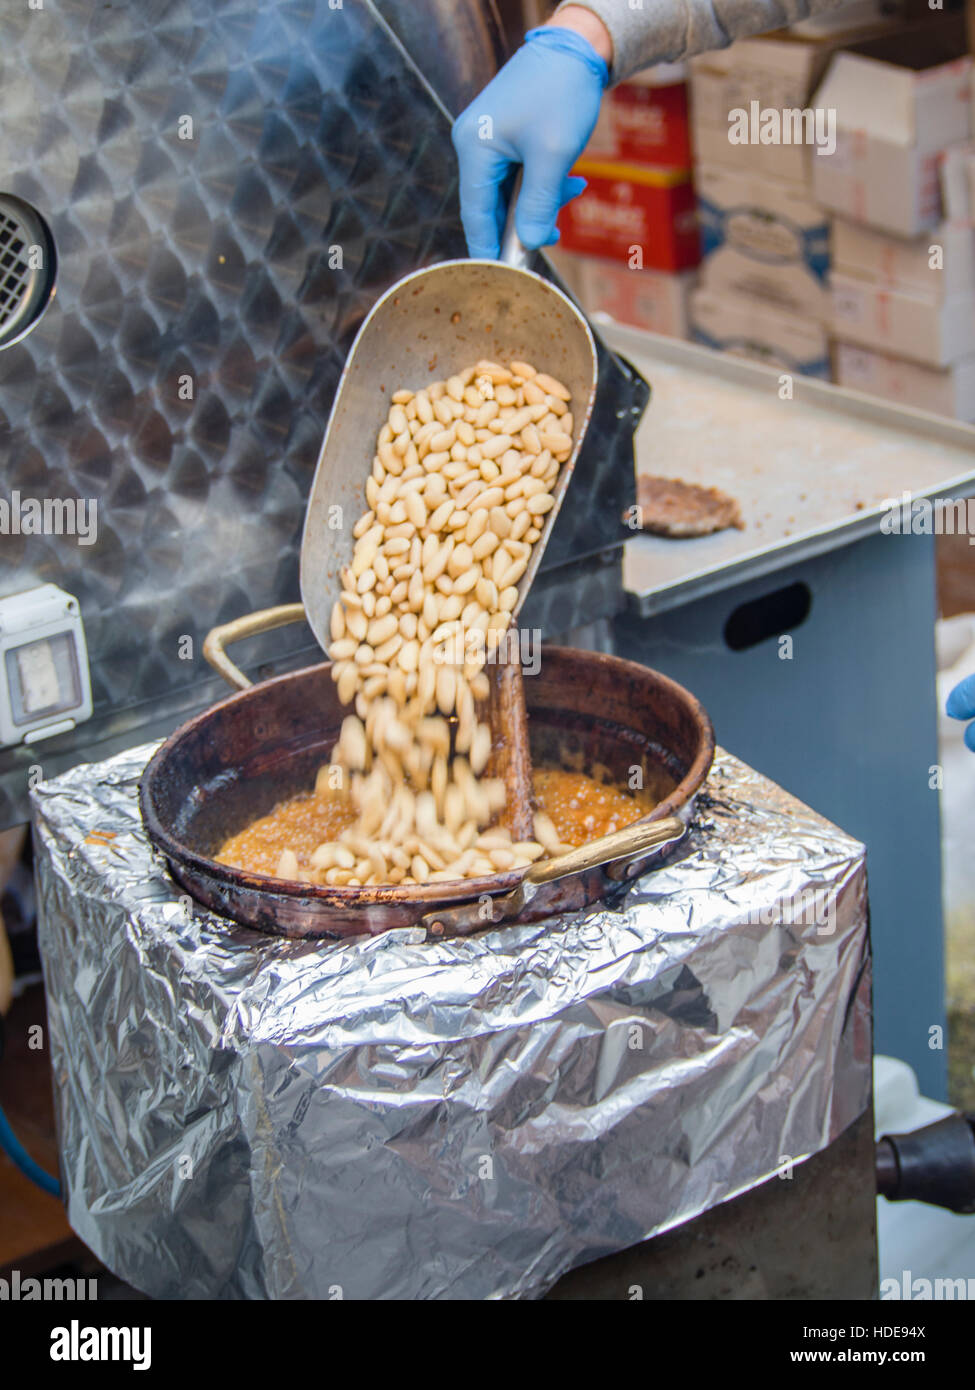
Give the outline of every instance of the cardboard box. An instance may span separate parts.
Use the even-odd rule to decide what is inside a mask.
[[[959,295],[939,301],[834,272],[832,277],[833,331],[837,339],[936,367],[943,367],[975,353],[975,294]]]
[[[967,423],[975,423],[975,356],[967,357],[948,367],[937,369],[846,343],[837,343],[836,348],[836,378],[839,385],[878,396],[896,403],[959,419]]]
[[[822,323],[776,312],[755,300],[735,295],[720,295],[702,287],[691,295],[690,325],[692,338],[703,345],[757,361],[785,372],[812,376],[829,381],[831,374],[829,340]]]
[[[831,263],[834,272],[934,301],[975,294],[975,226],[946,222],[918,238],[906,239],[837,218],[833,220],[831,236]]]
[[[617,157],[625,161],[678,169],[690,169],[693,160],[690,135],[688,89],[686,81],[668,85],[652,85],[636,83],[625,83],[613,89],[609,95],[609,111],[615,134]]]
[[[544,247],[544,255],[566,288],[575,299],[580,300],[581,284],[581,268],[584,258],[575,253],[566,252],[560,244]]]
[[[856,46],[855,51],[838,53],[815,97],[816,106],[837,111],[837,143],[835,153],[813,160],[813,180],[816,197],[828,208],[850,219],[910,238],[935,225],[942,215],[938,168],[940,154],[954,143],[968,141],[971,133],[971,58],[956,56],[964,51],[962,33],[949,18],[916,29]]]
[[[941,166],[941,180],[944,211],[948,220],[975,225],[975,145],[953,146],[945,153]],[[975,97],[975,79],[973,79],[973,97]]]
[[[583,157],[592,160],[644,164],[651,167],[690,170],[693,162],[690,132],[687,64],[660,64],[608,90],[602,100],[599,118]]]
[[[694,161],[697,166],[722,167],[745,174],[756,174],[771,181],[793,185],[807,196],[811,196],[812,182],[811,160],[814,155],[808,147],[796,144],[758,145],[730,142],[728,125],[720,126],[694,121],[691,130]]]
[[[830,58],[843,44],[891,30],[890,20],[858,22],[853,18],[823,37],[799,39],[791,33],[740,40],[728,48],[694,58],[691,62],[691,128],[696,161],[762,173],[768,178],[812,186],[811,149],[802,145],[778,144],[732,144],[729,138],[730,112],[748,109],[753,100],[763,109],[786,110],[808,108],[815,90],[826,71]]]
[[[864,38],[863,29],[850,31],[824,41],[801,40],[783,34],[739,40],[729,47],[693,58],[690,64],[693,120],[728,130],[728,111],[746,107],[755,98],[764,108],[806,108],[833,55],[842,44]]]
[[[686,338],[688,334],[689,298],[697,280],[696,271],[670,272],[650,270],[631,270],[627,266],[596,257],[577,256],[578,298],[587,314],[604,314],[621,323],[678,338]]]
[[[632,268],[678,271],[693,268],[701,260],[696,198],[691,177],[686,171],[647,168],[643,166],[595,161],[583,158],[572,171],[588,179],[588,188],[562,210],[559,218],[560,244],[565,250],[621,261]]]
[[[816,204],[810,201],[801,189],[768,181],[760,176],[714,166],[697,170],[702,249],[702,285],[720,294],[732,293],[748,295],[766,302],[770,308],[828,321],[831,311],[828,287],[829,259],[829,220]]]

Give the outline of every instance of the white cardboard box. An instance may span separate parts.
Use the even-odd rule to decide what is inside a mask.
[[[763,107],[788,108],[807,106],[828,65],[831,56],[840,48],[894,30],[889,20],[865,25],[846,25],[842,30],[820,39],[797,38],[785,33],[738,40],[729,47],[693,58],[690,63],[691,84],[695,119],[728,130],[728,111],[737,107],[746,108],[752,99],[757,99]]]
[[[935,367],[943,367],[975,353],[975,294],[960,295],[938,301],[835,272],[832,277],[833,332],[838,339]]]
[[[946,222],[917,238],[905,239],[836,217],[831,227],[831,265],[834,272],[937,301],[975,293],[975,226]]]
[[[771,181],[758,175],[712,166],[699,168],[696,178],[703,258],[701,270],[702,285],[715,292],[741,294],[758,298],[771,308],[827,321],[831,313],[828,286],[829,260],[829,218],[799,188]]]
[[[968,423],[975,423],[975,356],[965,358],[946,368],[938,369],[839,341],[836,345],[836,378],[839,385],[881,397],[905,405],[958,419]]]
[[[679,338],[689,337],[689,297],[697,282],[697,271],[675,272],[631,269],[623,264],[606,259],[563,250],[557,247],[546,248],[546,256],[566,286],[586,313],[606,315],[618,322]]]
[[[836,111],[837,145],[835,152],[813,160],[813,183],[816,196],[829,209],[845,217],[905,236],[914,236],[937,223],[941,215],[938,163],[940,154],[952,144],[969,140],[971,133],[971,58],[947,56],[958,50],[951,22],[938,20],[938,25],[877,39],[835,56],[815,97],[815,106]]]
[[[815,321],[773,311],[754,299],[731,294],[722,295],[701,287],[691,295],[690,325],[692,338],[699,343],[780,369],[784,372],[809,375],[829,380],[831,375],[829,341],[823,325]]]
[[[579,256],[579,300],[587,313],[608,315],[617,322],[678,338],[688,338],[689,295],[697,282],[697,271],[673,272],[630,269],[624,265],[595,257]]]
[[[691,59],[691,123],[696,162],[717,164],[811,187],[811,151],[802,145],[770,144],[732,144],[729,139],[729,113],[736,109],[748,110],[753,99],[764,109],[806,109],[833,53],[842,45],[891,28],[890,19],[850,18],[838,31],[813,39],[784,34],[739,40],[728,48]]]
[[[722,167],[747,174],[757,174],[768,179],[794,185],[811,197],[812,177],[810,162],[813,156],[809,148],[802,145],[757,145],[732,143],[729,139],[729,127],[708,124],[691,119],[691,135],[695,164]]]
[[[728,131],[728,112],[735,108],[745,108],[755,98],[765,107],[804,107],[827,63],[832,48],[813,43],[779,39],[760,38],[739,40],[728,48],[694,58],[690,65],[694,120]]]
[[[941,167],[941,182],[945,215],[948,220],[975,225],[975,144],[955,146],[945,153]],[[973,79],[973,99],[975,99],[975,79]]]

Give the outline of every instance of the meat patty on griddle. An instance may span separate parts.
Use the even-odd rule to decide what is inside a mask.
[[[637,479],[637,501],[642,529],[660,535],[675,538],[699,537],[731,527],[744,529],[738,501],[715,487],[706,488],[677,479],[640,474]]]

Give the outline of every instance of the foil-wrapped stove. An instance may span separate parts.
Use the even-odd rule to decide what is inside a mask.
[[[172,881],[141,829],[136,786],[153,747],[143,745],[100,764],[83,765],[33,789],[40,938],[46,978],[64,1187],[70,1224],[111,1270],[151,1296],[170,1298],[537,1298],[574,1266],[632,1245],[759,1184],[829,1144],[870,1104],[871,1043],[866,879],[863,846],[720,749],[686,841],[669,861],[596,908],[550,920],[434,944],[413,929],[337,942],[292,942],[247,931],[198,907]]]

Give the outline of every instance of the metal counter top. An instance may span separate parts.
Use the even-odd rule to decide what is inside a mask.
[[[645,331],[599,324],[606,343],[629,360],[652,385],[652,399],[636,437],[637,471],[723,489],[739,500],[746,528],[683,541],[639,534],[624,547],[624,586],[647,616],[877,533],[887,500],[904,495],[953,498],[975,494],[975,427],[799,376],[792,378],[793,399],[780,399],[781,371]]]

